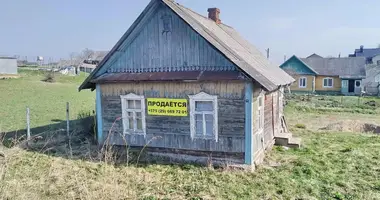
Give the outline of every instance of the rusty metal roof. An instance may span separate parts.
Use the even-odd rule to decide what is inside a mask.
[[[229,80],[244,80],[246,76],[237,71],[192,71],[190,72],[155,72],[133,73],[108,73],[101,76],[91,81],[91,82],[96,83],[124,82],[143,81],[206,81]]]

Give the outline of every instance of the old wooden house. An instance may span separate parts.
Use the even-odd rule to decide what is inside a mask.
[[[208,18],[170,0],[152,0],[142,13],[79,88],[96,90],[97,134],[99,143],[109,142],[114,145],[129,145],[133,147],[141,147],[147,144],[147,149],[152,152],[190,157],[203,158],[209,155],[214,159],[253,166],[262,161],[265,151],[275,143],[275,136],[278,137],[278,143],[289,145],[297,145],[287,133],[283,118],[283,90],[295,80],[278,67],[272,64],[253,46],[231,27],[222,23],[219,17],[220,10],[216,8],[208,9]]]

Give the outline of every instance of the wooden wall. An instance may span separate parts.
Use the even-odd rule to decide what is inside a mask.
[[[98,76],[106,72],[144,72],[169,71],[219,70],[217,71],[236,70],[236,66],[210,44],[201,36],[197,33],[185,22],[179,17],[168,7],[158,1],[157,5],[147,12],[145,16],[137,27],[130,34],[111,58],[106,62],[104,67],[95,75]]]
[[[127,144],[133,146],[143,146],[148,143],[150,147],[183,149],[188,150],[213,151],[220,152],[244,152],[245,144],[244,136],[245,132],[245,113],[244,82],[228,81],[230,82],[205,82],[201,83],[191,82],[185,83],[181,82],[175,83],[176,82],[155,83],[105,84],[101,85],[102,97],[103,136],[107,137],[112,125],[117,117],[122,116],[120,95],[131,93],[142,95],[146,97],[177,98],[188,98],[188,95],[196,94],[202,91],[214,95],[218,95],[218,121],[219,137],[218,142],[211,140],[196,139],[192,141],[190,135],[190,117],[149,116],[146,112],[146,126],[147,132],[146,137],[135,135],[127,135],[124,140],[123,136],[122,121],[116,121],[112,133],[112,143],[118,145],[123,145]]]
[[[297,91],[312,92],[313,90],[314,75],[301,75],[295,74],[291,76],[296,80],[290,87],[291,91]],[[306,84],[306,88],[300,88],[299,85],[299,79],[302,77],[306,77],[307,79]]]
[[[332,76],[316,76],[316,86],[315,88],[317,92],[322,91],[333,91],[340,92],[341,90],[341,79],[339,77],[335,76],[331,77]],[[327,77],[329,77],[333,78],[333,87],[331,88],[324,88],[323,85],[323,79]]]

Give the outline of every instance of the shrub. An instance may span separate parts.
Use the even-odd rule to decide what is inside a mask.
[[[50,82],[51,83],[55,82],[55,79],[54,72],[46,72],[45,75],[44,79],[42,81],[46,82]]]
[[[95,112],[93,111],[80,111],[77,116],[78,123],[77,125],[81,127],[83,132],[89,135],[96,141],[96,123]]]
[[[296,128],[305,129],[306,127],[306,125],[304,124],[296,124],[295,126]]]

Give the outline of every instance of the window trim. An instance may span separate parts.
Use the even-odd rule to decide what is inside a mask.
[[[218,103],[217,96],[215,95],[211,95],[204,92],[201,92],[195,95],[189,95],[190,105],[190,130],[191,138],[192,140],[197,139],[213,140],[218,141]],[[200,111],[203,114],[212,114],[214,119],[213,124],[213,137],[206,137],[204,133],[202,137],[196,135],[196,127],[195,129],[196,124],[195,119],[195,113],[196,115],[199,111],[195,111],[195,102],[198,101],[209,101],[213,102],[213,111]],[[203,131],[205,131],[205,124],[203,124]],[[205,123],[205,119],[203,119],[202,122]]]
[[[355,80],[355,88],[361,88],[362,84],[362,81],[360,80]],[[357,84],[359,81],[359,86],[357,86]]]
[[[330,77],[327,77],[323,78],[322,84],[323,88],[333,88],[334,86],[334,79]],[[330,78],[332,81],[332,85],[330,86],[325,86],[324,82],[325,84],[325,80],[329,80]],[[328,84],[328,81],[327,82]]]
[[[129,134],[140,135],[144,135],[145,138],[146,134],[146,123],[145,104],[145,99],[143,95],[137,95],[133,93],[130,93],[126,95],[120,95],[122,110],[122,115],[123,133],[124,135]],[[129,125],[129,121],[127,119],[127,112],[141,112],[142,127],[142,131],[141,131],[134,129],[132,132],[131,129],[128,129]],[[140,100],[141,102],[141,108],[139,109],[128,109],[126,103],[129,100]],[[135,122],[136,118],[134,115],[134,120]]]
[[[299,88],[307,88],[307,77],[300,77],[299,80],[299,86],[298,84]],[[304,80],[305,86],[301,86],[301,80],[303,80],[304,78],[305,82]]]

